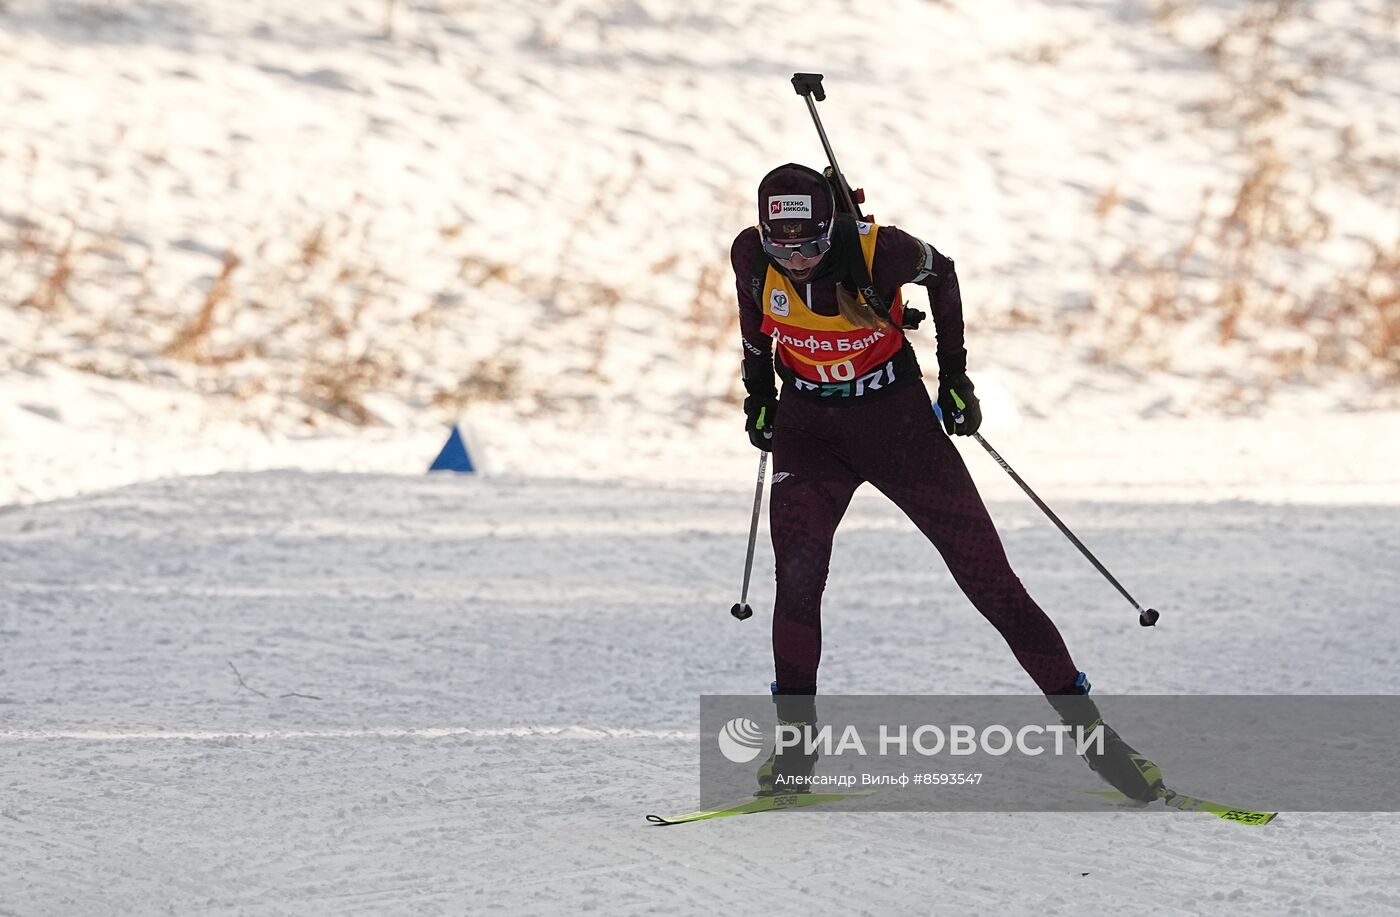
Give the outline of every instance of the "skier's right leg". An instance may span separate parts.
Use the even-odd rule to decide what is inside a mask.
[[[788,408],[774,433],[774,471],[770,500],[770,529],[776,561],[776,591],[772,632],[775,678],[772,687],[778,723],[801,732],[816,725],[815,697],[821,650],[821,600],[826,582],[835,531],[860,480],[833,451],[830,442],[805,430],[800,418],[801,405]],[[775,749],[757,773],[760,796],[806,791],[817,757],[799,747],[785,749],[780,756]]]
[[[775,694],[773,698],[778,725],[793,730],[802,744],[785,748],[781,752],[775,747],[757,773],[759,789],[755,795],[766,796],[809,792],[811,779],[818,757],[814,749],[808,749],[805,743],[809,733],[817,724],[814,694]]]
[[[775,555],[776,583],[772,636],[777,694],[815,694],[821,650],[821,601],[828,573],[834,533],[861,480],[834,451],[828,442],[788,419],[798,411],[788,411],[774,432],[774,472],[770,494],[770,530]]]

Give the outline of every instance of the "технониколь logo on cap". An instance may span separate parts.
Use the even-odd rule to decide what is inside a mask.
[[[768,197],[769,215],[771,219],[812,219],[813,215],[812,200],[811,195],[779,195]]]

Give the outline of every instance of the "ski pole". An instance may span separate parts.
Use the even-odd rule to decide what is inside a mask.
[[[753,560],[768,457],[768,451],[762,451],[760,460],[747,551],[740,602],[733,605],[730,611],[733,616],[740,621],[745,620],[753,615],[753,610],[746,602]]]
[[[972,433],[973,437],[1010,476],[1030,498],[1095,567],[1139,613],[1139,623],[1145,627],[1155,625],[1161,614],[1157,610],[1150,608],[1143,608],[1080,540],[1038,496],[995,449],[978,433]]]
[[[986,440],[980,433],[972,433],[973,437],[1010,476],[1026,494],[1095,567],[1139,613],[1139,624],[1145,627],[1154,626],[1161,614],[1155,609],[1142,607],[1081,541],[1039,497],[1008,463]],[[935,410],[941,422],[941,411],[935,403]],[[954,418],[961,422],[961,412]]]

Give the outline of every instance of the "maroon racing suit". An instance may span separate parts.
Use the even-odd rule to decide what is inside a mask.
[[[772,635],[778,694],[815,694],[821,651],[821,599],[826,584],[834,533],[857,487],[868,481],[895,503],[939,551],[960,588],[1009,645],[1016,658],[1041,691],[1050,695],[1074,685],[1078,671],[1055,625],[1031,597],[1012,570],[999,537],[957,448],[938,422],[907,338],[882,385],[837,391],[812,379],[812,367],[779,347],[777,370],[784,383],[774,426],[770,526],[776,561],[776,591]],[[783,292],[774,293],[774,278],[755,227],[738,235],[730,253],[736,279],[747,387],[774,377],[773,337],[764,331],[765,309],[760,303],[775,299],[786,316],[801,304],[817,316],[837,316],[836,283],[843,270],[839,263],[821,264],[808,283],[783,280]],[[940,356],[953,353],[965,360],[961,298],[953,263],[920,240],[891,226],[878,228],[867,265],[875,289],[886,304],[894,304],[901,285],[914,282],[927,288]],[[847,257],[838,244],[823,260]],[[803,303],[789,304],[793,290]]]

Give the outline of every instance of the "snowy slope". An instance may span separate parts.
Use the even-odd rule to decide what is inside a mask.
[[[686,809],[696,800],[696,696],[703,692],[761,692],[768,677],[767,611],[772,585],[758,577],[753,621],[732,621],[748,498],[742,489],[630,487],[552,480],[257,474],[166,481],[0,513],[0,914],[209,913],[267,914],[785,912],[887,914],[968,913],[1400,913],[1393,863],[1400,823],[1394,815],[1287,814],[1263,830],[1187,814],[990,815],[800,813],[653,830],[642,814]],[[1024,501],[992,505],[1017,571],[1059,622],[1077,658],[1105,692],[1400,692],[1400,642],[1392,626],[1400,519],[1389,507],[1070,502],[1062,511],[1126,583],[1165,612],[1158,630],[1142,631],[1128,608]],[[933,552],[887,503],[862,492],[838,536],[828,603],[824,682],[833,692],[1027,692],[1031,686],[994,633],[958,593]]]
[[[972,368],[1003,381],[1008,417],[1094,416],[1097,429],[1138,441],[1136,425],[1164,417],[1299,415],[1310,430],[1327,414],[1394,405],[1394,362],[1365,362],[1383,344],[1379,323],[1331,320],[1329,295],[1397,242],[1400,25],[1385,0],[1270,4],[1009,1],[859,5],[842,0],[701,10],[672,0],[245,2],[10,0],[0,11],[0,502],[32,501],[174,473],[286,466],[394,472],[421,469],[450,422],[465,414],[510,471],[549,475],[611,470],[670,479],[701,442],[736,457],[737,353],[725,247],[751,216],[755,180],[784,159],[820,164],[821,150],[787,76],[803,68],[828,74],[824,117],[844,164],[878,217],[924,235],[957,260],[968,310]],[[1285,292],[1234,317],[1230,341],[1214,299],[1241,263]],[[1169,281],[1180,317],[1133,305]],[[1366,421],[1400,436],[1393,410]],[[1262,167],[1267,193],[1240,197]]]
[[[1400,913],[1395,816],[1286,815],[1263,831],[1183,817],[804,813],[653,830],[640,817],[694,803],[697,695],[765,690],[772,555],[760,546],[751,622],[733,622],[756,456],[739,429],[736,332],[724,254],[760,174],[784,159],[819,163],[820,147],[786,78],[797,69],[827,73],[825,121],[877,217],[920,233],[958,260],[986,434],[1133,591],[1165,614],[1149,632],[973,443],[960,443],[1021,574],[1102,692],[1400,692],[1393,559],[1400,547],[1400,412],[1373,326],[1331,321],[1325,296],[1397,243],[1400,19],[1386,0],[1272,4],[1022,0],[774,3],[706,9],[669,0],[357,1],[8,0],[0,10],[0,914],[771,913]],[[906,520],[862,493],[839,533],[829,592],[824,686],[832,692],[1027,692],[1029,683]],[[1246,310],[1228,342],[1217,312],[1143,314],[1130,304],[1174,265],[1185,305],[1207,301],[1242,258],[1287,292],[1278,311]],[[1220,229],[1260,161],[1287,165],[1240,225],[1327,235],[1251,249]],[[450,424],[465,417],[491,473],[476,480],[420,476]],[[1249,13],[1283,8],[1268,78],[1250,78]],[[1250,112],[1282,90],[1281,112]]]

